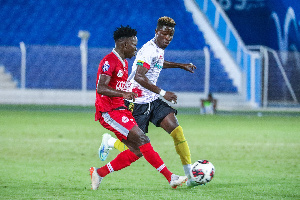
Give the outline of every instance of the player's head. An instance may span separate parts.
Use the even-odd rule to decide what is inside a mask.
[[[121,54],[123,54],[124,58],[130,58],[134,56],[137,50],[136,46],[138,41],[136,35],[137,35],[137,31],[129,26],[121,26],[117,28],[116,29],[113,36],[115,41],[116,47],[117,49],[121,51]]]
[[[208,96],[208,100],[213,100],[213,96],[212,93],[209,93]]]
[[[155,30],[155,42],[160,48],[164,49],[169,45],[173,38],[175,30],[175,26],[176,24],[174,20],[172,18],[164,16],[158,19],[157,26]]]

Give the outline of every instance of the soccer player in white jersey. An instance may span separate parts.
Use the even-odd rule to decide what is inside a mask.
[[[177,96],[175,93],[161,89],[156,84],[158,78],[162,68],[180,68],[193,73],[193,71],[196,67],[192,64],[186,64],[170,62],[164,60],[164,49],[169,45],[173,38],[176,24],[172,18],[168,17],[159,17],[155,33],[155,37],[149,41],[139,50],[133,65],[131,74],[128,79],[128,88],[139,96],[135,98],[135,102],[126,101],[126,105],[133,115],[139,127],[146,133],[148,132],[149,121],[158,127],[162,127],[166,132],[170,134],[173,139],[176,151],[179,155],[182,162],[183,168],[185,173],[188,178],[187,185],[192,186],[194,185],[190,175],[191,161],[191,157],[189,147],[185,138],[182,127],[180,126],[176,117],[177,111],[161,99],[158,97],[161,97],[172,103],[177,103]],[[105,160],[108,154],[110,147],[114,147],[121,151],[127,149],[125,145],[108,134],[103,134],[102,143],[99,149],[99,155],[101,160]]]

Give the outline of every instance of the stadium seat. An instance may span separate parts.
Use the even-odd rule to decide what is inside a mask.
[[[20,41],[24,41],[27,46],[27,70],[26,87],[30,88],[45,89],[81,89],[81,75],[80,52],[79,48],[80,40],[77,35],[79,30],[86,30],[90,32],[91,36],[88,42],[89,47],[88,56],[89,60],[87,72],[88,78],[87,86],[89,90],[95,90],[95,80],[99,62],[114,46],[112,34],[116,26],[129,25],[137,29],[139,41],[138,48],[153,37],[157,19],[162,16],[169,16],[175,19],[177,25],[174,39],[166,51],[166,60],[185,63],[193,62],[198,68],[192,76],[187,72],[179,70],[164,70],[161,76],[163,77],[159,83],[168,90],[179,91],[189,91],[204,92],[204,55],[202,51],[206,45],[202,34],[194,23],[191,14],[185,10],[184,1],[178,0],[170,1],[150,0],[139,1],[129,4],[122,2],[95,0],[86,1],[76,0],[71,1],[61,0],[54,0],[26,1],[18,0],[13,2],[9,1],[2,2],[0,8],[0,18],[1,22],[0,33],[0,49],[3,56],[0,55],[0,64],[4,64],[7,70],[13,75],[14,79],[20,82],[20,53],[18,49]],[[232,84],[221,64],[212,53],[211,85],[213,92],[235,92],[236,88]],[[4,50],[9,46],[16,48],[10,51]],[[222,86],[216,86],[222,81]],[[128,62],[132,64],[133,60]]]

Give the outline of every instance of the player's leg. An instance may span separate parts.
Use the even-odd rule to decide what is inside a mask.
[[[205,107],[204,106],[200,108],[200,114],[202,115],[206,114]]]
[[[152,123],[158,127],[161,127],[167,132],[171,135],[174,142],[174,145],[177,153],[180,157],[183,167],[185,173],[188,178],[190,179],[191,160],[191,157],[189,147],[184,135],[182,127],[180,126],[179,125],[178,121],[175,115],[177,112],[177,110],[173,108],[165,102],[160,99],[158,99],[153,102],[152,103],[152,107],[153,109],[151,115],[152,116],[150,120]]]
[[[102,179],[108,174],[112,172],[120,170],[128,166],[133,162],[143,155],[148,162],[154,167],[162,174],[164,175],[172,187],[175,188],[179,185],[186,181],[186,177],[180,177],[171,173],[164,164],[158,153],[154,151],[149,139],[138,126],[134,124],[133,126],[130,124],[134,123],[134,119],[127,115],[128,119],[124,124],[124,116],[120,115],[120,113],[117,115],[105,113],[105,116],[99,121],[103,126],[109,130],[113,131],[119,139],[123,141],[130,149],[122,152],[112,161],[106,165],[98,169],[94,168],[90,168],[92,180],[92,189],[98,189]]]
[[[133,104],[127,101],[125,101],[125,105],[129,108],[130,108],[134,118],[139,127],[144,133],[148,132],[149,121],[150,117],[149,113],[147,114],[146,114],[149,108],[149,104]],[[104,133],[102,141],[99,150],[99,158],[103,161],[106,159],[109,152],[113,147],[121,152],[128,149],[128,147],[122,142],[114,137],[108,136],[106,136],[110,134]]]
[[[184,136],[182,127],[180,126],[174,113],[176,110],[172,108],[167,104],[159,100],[155,100],[151,105],[151,111],[153,116],[152,122],[157,126],[161,126],[165,130],[172,136],[177,154],[179,155],[182,163],[185,174],[190,180],[191,158],[190,151],[186,140]],[[144,129],[148,127],[145,125],[149,124],[149,116],[145,115],[143,111],[148,109],[148,104],[142,105],[137,104],[133,109],[138,109],[134,116],[138,125]],[[111,137],[109,142],[109,147],[114,147],[120,151],[123,151],[125,146],[121,141]]]
[[[120,153],[117,157],[107,164],[100,168],[96,168],[94,167],[90,168],[90,173],[92,181],[92,189],[97,190],[103,178],[110,173],[117,171],[129,166],[143,155],[141,154],[132,153],[134,152],[127,150]],[[113,112],[103,113],[99,121],[103,127],[115,133],[118,139],[122,140],[127,138],[130,131],[136,124],[131,114],[125,111],[111,111]]]
[[[129,150],[124,151],[117,155],[117,157],[107,164],[100,168],[91,167],[90,169],[90,173],[92,182],[92,188],[93,190],[97,190],[103,178],[110,173],[120,170],[129,166],[134,162],[139,159],[139,157],[128,149]]]
[[[131,150],[138,155],[141,153],[149,163],[163,175],[165,176],[171,186],[171,187],[175,188],[180,185],[186,181],[186,177],[184,176],[179,176],[171,173],[165,165],[163,161],[159,155],[153,148],[150,142],[150,139],[145,135],[143,131],[136,126],[132,129],[133,133],[129,133],[127,140],[123,140],[123,141],[130,149]]]
[[[118,139],[117,139],[113,137],[108,133],[104,133],[102,136],[102,140],[98,151],[99,157],[101,161],[105,161],[108,156],[109,153],[112,148],[114,148],[120,151],[120,152],[124,151],[128,149],[128,147]]]
[[[118,171],[131,165],[131,163],[132,163],[139,159],[142,155],[138,156],[134,153],[128,149],[124,151],[119,153],[116,158],[104,166],[96,170],[102,179],[104,177],[110,173],[115,172],[113,171]]]
[[[171,187],[175,188],[180,185],[186,181],[186,176],[179,176],[174,174],[168,170],[163,161],[157,152],[153,148],[148,137],[135,125],[130,131],[126,140],[122,139],[123,143],[130,147],[130,149],[124,151],[119,154],[116,158],[106,165],[98,169],[91,168],[92,170],[96,170],[99,176],[94,179],[101,179],[110,173],[120,170],[131,165],[131,163],[136,161],[139,157],[144,156],[147,161],[163,175],[168,181]],[[93,176],[91,171],[92,179],[93,181]],[[97,189],[99,187],[92,187]],[[99,186],[100,182],[98,185]]]
[[[113,147],[121,152],[126,150],[129,149],[124,143],[117,139],[116,141],[113,141]]]
[[[112,138],[110,134],[106,133],[105,132],[102,136],[102,141],[98,151],[99,157],[101,161],[105,161],[109,153],[109,151],[113,148],[109,147],[108,142],[110,138]]]
[[[180,157],[183,167],[185,173],[189,180],[191,177],[190,178],[191,161],[191,156],[189,147],[184,135],[182,127],[179,125],[174,113],[170,113],[161,121],[160,125],[163,129],[171,135],[174,142],[174,145],[177,153]]]

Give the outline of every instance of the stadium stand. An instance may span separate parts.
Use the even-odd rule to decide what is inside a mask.
[[[87,83],[88,90],[94,90],[98,64],[102,57],[110,51],[114,44],[111,36],[115,27],[128,24],[138,30],[139,47],[153,37],[157,18],[166,15],[175,19],[177,25],[174,39],[166,51],[166,60],[188,63],[193,62],[198,68],[193,76],[181,70],[164,70],[158,83],[167,90],[194,92],[204,92],[204,55],[202,50],[206,45],[203,36],[194,23],[190,13],[186,11],[183,1],[179,0],[167,1],[151,0],[135,1],[112,1],[92,0],[88,1],[74,0],[43,0],[37,1],[17,0],[15,1],[0,1],[0,64],[4,65],[6,71],[10,72],[15,80],[20,84],[20,70],[21,54],[18,47],[21,40],[26,44],[27,54],[26,88],[33,89],[81,89],[81,73],[80,52],[79,48],[80,40],[77,36],[79,30],[88,30],[91,34],[89,41]],[[237,89],[232,83],[219,60],[211,53],[211,93],[236,93]],[[130,59],[129,63],[134,62]]]

